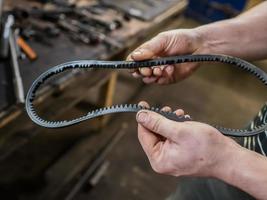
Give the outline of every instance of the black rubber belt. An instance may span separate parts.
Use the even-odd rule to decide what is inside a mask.
[[[35,98],[38,88],[49,78],[66,70],[81,68],[101,69],[105,68],[116,69],[132,69],[146,67],[150,67],[162,65],[167,65],[190,62],[216,62],[227,63],[249,72],[257,77],[262,82],[267,86],[267,75],[264,71],[253,65],[241,59],[234,57],[223,55],[185,55],[181,56],[178,56],[162,58],[151,60],[135,62],[136,61],[109,61],[87,60],[75,61],[66,63],[53,67],[39,76],[33,83],[28,92],[26,99],[26,110],[32,121],[41,126],[49,128],[60,128],[69,126],[100,116],[112,113],[129,112],[133,112],[135,113],[143,109],[148,109],[134,104],[130,104],[118,105],[99,109],[88,112],[87,114],[76,119],[60,121],[48,121],[39,117],[35,110],[33,102]],[[213,126],[217,129],[224,135],[240,137],[256,135],[266,130],[267,130],[267,124],[262,124],[262,125],[252,130],[238,129],[231,129],[222,127],[215,125]],[[157,108],[149,108],[149,109],[162,115],[169,119],[179,122],[190,121],[191,119],[184,116],[178,116],[171,112],[164,112]]]

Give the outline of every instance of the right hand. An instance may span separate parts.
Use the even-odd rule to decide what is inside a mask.
[[[202,53],[204,48],[202,48],[203,40],[201,36],[196,29],[179,29],[160,33],[156,36],[139,47],[130,54],[127,58],[127,60],[133,60],[137,61],[151,59],[160,57],[177,55]],[[152,68],[142,68],[132,71],[132,75],[137,78],[142,77],[144,82],[148,83],[169,84],[185,78],[192,74],[198,67],[198,63],[182,63],[184,64],[174,65],[160,66]]]
[[[197,176],[214,177],[219,178],[227,169],[231,169],[234,160],[236,160],[236,153],[243,151],[243,148],[230,138],[223,135],[216,129],[207,124],[192,121],[180,122],[176,122],[168,119],[157,113],[147,110],[142,110],[137,113],[136,118],[138,125],[138,138],[146,154],[153,169],[158,173],[176,176]],[[173,112],[177,115],[184,115],[184,112],[181,108]],[[149,108],[149,105],[145,102],[140,102],[140,106]],[[164,107],[162,111],[172,112],[171,107]]]

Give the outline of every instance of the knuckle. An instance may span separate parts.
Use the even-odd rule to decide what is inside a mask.
[[[184,127],[182,126],[177,126],[176,129],[176,136],[178,140],[182,140],[186,138],[188,135],[188,133],[186,132]]]
[[[160,33],[156,35],[159,37],[164,37],[168,36],[168,32],[166,31],[162,31],[164,32],[160,32]]]
[[[162,123],[162,118],[159,117],[155,119],[151,118],[149,118],[149,122],[150,120],[152,130],[154,130],[156,132],[160,131],[161,121]]]
[[[168,41],[169,35],[169,33],[167,32],[163,32],[159,33],[155,38],[161,43],[164,43]]]

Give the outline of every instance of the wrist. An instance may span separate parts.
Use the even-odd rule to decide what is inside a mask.
[[[227,20],[209,24],[207,25],[200,26],[195,29],[202,41],[199,49],[198,52],[202,54],[225,54],[235,56],[242,57],[240,49],[240,41],[241,39],[243,44],[244,43],[246,39],[245,35],[243,34],[242,27],[239,21],[240,20],[232,19],[231,20]]]
[[[214,177],[219,179],[240,189],[248,193],[258,199],[266,199],[267,194],[266,190],[267,184],[267,158],[257,153],[244,148],[240,146],[238,147],[233,147],[228,151],[226,151],[225,158],[225,162],[222,162],[220,166],[217,169]]]
[[[218,149],[217,155],[215,161],[215,163],[211,171],[211,176],[218,179],[225,181],[229,183],[234,176],[235,176],[236,171],[236,162],[239,162],[239,158],[243,157],[244,152],[246,149],[242,147],[233,140],[231,138],[225,137],[225,141],[221,147],[222,148]]]

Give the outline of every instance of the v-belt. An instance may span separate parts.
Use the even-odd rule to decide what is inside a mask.
[[[47,121],[38,116],[35,110],[33,102],[36,96],[36,93],[39,87],[49,78],[66,70],[81,68],[101,69],[105,68],[116,69],[132,69],[146,67],[150,67],[162,65],[167,65],[190,62],[216,62],[227,63],[246,71],[257,77],[260,81],[267,85],[267,74],[262,70],[250,63],[238,58],[224,55],[184,55],[180,56],[176,56],[136,62],[134,61],[109,61],[87,60],[75,61],[66,63],[53,67],[39,76],[33,83],[28,92],[26,99],[26,110],[32,121],[41,126],[49,128],[58,128],[70,126],[96,117],[112,113],[131,112],[135,113],[143,109],[150,110],[160,114],[169,119],[179,122],[191,121],[191,119],[184,116],[178,116],[171,112],[166,112],[162,111],[158,108],[145,108],[135,104],[127,104],[111,106],[88,112],[87,114],[76,119],[60,121]],[[215,125],[213,126],[217,129],[224,135],[240,137],[251,136],[256,135],[266,130],[267,130],[267,122],[252,130],[242,129],[234,129],[226,128]]]

